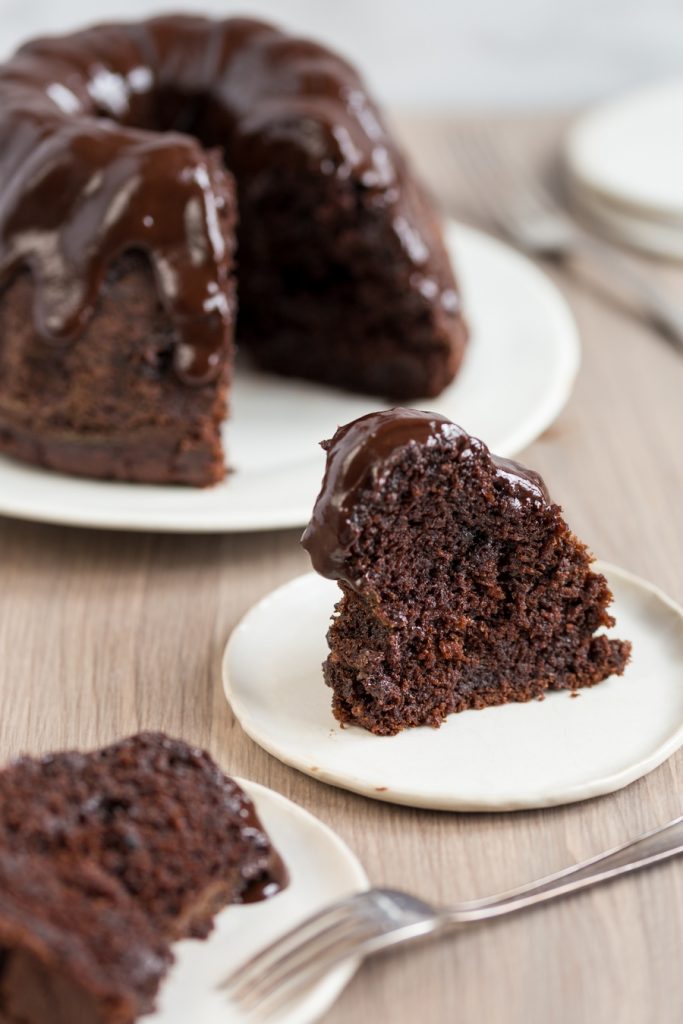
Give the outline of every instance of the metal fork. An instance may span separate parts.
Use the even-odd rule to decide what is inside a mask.
[[[683,347],[683,308],[637,270],[633,264],[613,246],[584,231],[570,216],[519,155],[519,149],[482,127],[461,143],[451,145],[449,154],[466,177],[493,222],[516,245],[534,256],[547,257],[570,264],[583,265],[598,274],[598,280],[605,280],[638,306],[639,313],[648,323],[677,345]]]
[[[275,1020],[327,973],[345,961],[360,960],[379,951],[422,938],[440,936],[473,924],[519,911],[581,890],[656,863],[683,852],[683,821],[683,816],[616,848],[539,880],[501,894],[448,907],[437,907],[407,893],[386,889],[372,889],[349,897],[326,908],[282,936],[232,973],[221,986],[244,1020],[264,1023]]]

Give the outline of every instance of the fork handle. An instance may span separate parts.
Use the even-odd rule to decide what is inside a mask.
[[[572,245],[564,254],[570,261],[590,264],[599,272],[600,278],[611,281],[621,293],[636,301],[643,316],[655,329],[683,349],[683,307],[677,306],[663,290],[654,284],[614,247],[592,236],[582,232],[576,235]]]
[[[459,925],[505,915],[576,892],[654,864],[683,852],[683,816],[630,842],[537,881],[489,898],[468,902],[445,912],[443,918],[443,925]]]

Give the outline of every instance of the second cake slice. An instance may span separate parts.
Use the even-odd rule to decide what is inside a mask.
[[[328,443],[326,476],[303,542],[318,573],[338,581],[343,594],[327,638],[331,650],[323,668],[326,681],[333,691],[333,711],[340,722],[358,725],[378,734],[395,734],[407,726],[438,725],[452,712],[538,697],[550,689],[577,690],[624,671],[631,645],[598,631],[614,624],[608,610],[612,597],[605,578],[591,569],[592,555],[569,529],[558,506],[553,504],[540,477],[518,464],[493,456],[484,444],[441,416],[405,408],[368,415],[342,427]]]

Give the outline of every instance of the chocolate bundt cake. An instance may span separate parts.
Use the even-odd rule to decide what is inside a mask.
[[[214,914],[228,903],[242,902],[277,890],[283,882],[281,862],[257,819],[252,803],[237,784],[222,773],[207,753],[158,733],[142,733],[92,753],[62,752],[38,759],[27,757],[19,759],[0,772],[0,849],[68,856],[70,860],[94,862],[130,892],[156,928],[170,939],[209,934]]]
[[[5,1024],[131,1024],[141,1015],[152,1010],[157,989],[172,959],[167,944],[160,939],[131,896],[118,884],[93,864],[80,862],[76,865],[53,860],[48,867],[42,854],[13,855],[0,850],[0,1020]]]
[[[131,25],[105,25],[70,36],[32,41],[0,68],[0,452],[62,471],[106,478],[205,485],[221,480],[226,469],[219,431],[228,407],[236,326],[238,343],[265,369],[397,399],[437,395],[458,370],[466,340],[457,291],[434,211],[392,139],[357,73],[345,61],[313,42],[291,37],[260,21],[172,16]]]
[[[439,415],[405,408],[367,415],[339,429],[332,440],[322,443],[327,452],[326,476],[303,541],[319,574],[337,581],[343,594],[328,634],[329,652],[323,676],[333,692],[333,712],[340,722],[358,725],[377,734],[392,735],[409,726],[440,725],[451,712],[540,697],[549,689],[577,690],[624,671],[631,645],[596,631],[615,624],[607,609],[612,599],[605,577],[591,570],[592,555],[570,530],[538,475],[518,464],[492,455],[483,443]]]

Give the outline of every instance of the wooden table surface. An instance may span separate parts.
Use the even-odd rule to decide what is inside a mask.
[[[144,727],[162,729],[209,748],[227,771],[251,778],[289,796],[331,825],[359,855],[374,883],[408,888],[432,900],[457,900],[508,887],[588,856],[682,813],[683,752],[624,791],[582,804],[541,812],[489,815],[435,813],[385,805],[333,789],[281,765],[244,736],[222,697],[220,655],[233,627],[250,605],[276,585],[309,568],[296,531],[220,537],[118,534],[0,521],[0,755],[101,744]],[[683,1020],[683,860],[560,904],[463,935],[450,942],[365,966],[326,1019],[332,1024],[354,1021],[530,1024],[667,1024]],[[522,457],[542,472],[574,528],[598,554],[652,580],[683,601],[683,429],[683,357],[634,320],[604,303],[593,288],[552,272],[572,304],[583,340],[583,365],[572,399],[558,420]],[[443,118],[400,121],[403,137],[447,211],[485,227],[478,198],[445,156],[449,133],[462,142],[477,122]],[[562,125],[557,118],[497,122],[532,163],[550,153]],[[683,294],[681,270],[642,259],[645,270]]]

